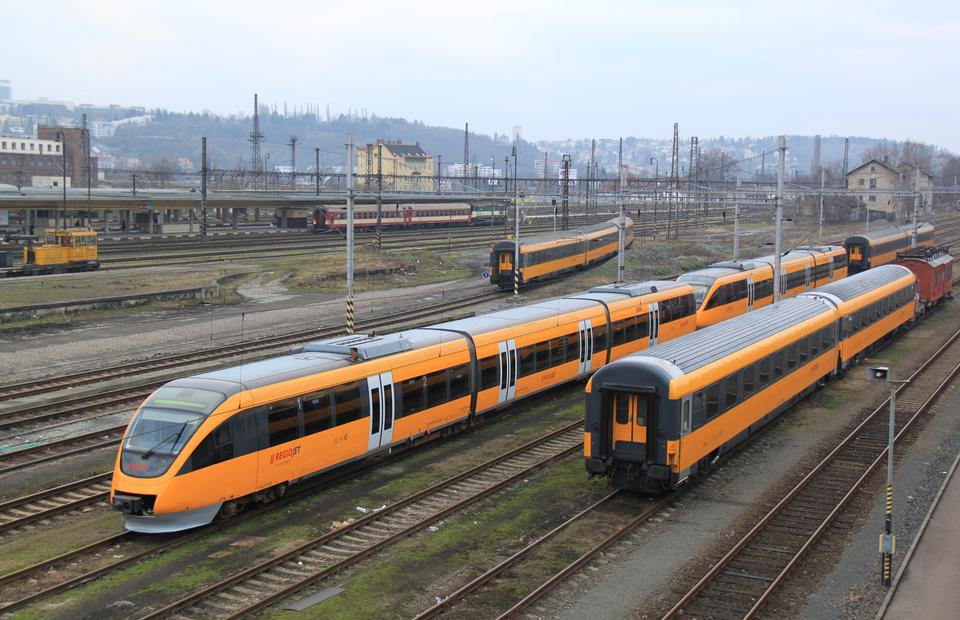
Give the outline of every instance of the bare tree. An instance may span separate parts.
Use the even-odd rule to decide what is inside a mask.
[[[159,158],[152,163],[148,170],[149,179],[154,186],[161,189],[168,185],[177,171],[177,166],[172,160],[165,158]]]

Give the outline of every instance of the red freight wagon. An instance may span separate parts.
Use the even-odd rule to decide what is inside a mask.
[[[929,248],[916,248],[898,253],[896,263],[910,269],[917,278],[917,286],[922,308],[927,309],[938,305],[945,299],[952,299],[952,279],[954,258],[950,255],[948,246],[938,246]]]

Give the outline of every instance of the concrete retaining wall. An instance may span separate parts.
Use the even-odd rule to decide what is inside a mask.
[[[217,296],[219,286],[214,286],[179,289],[142,294],[138,294],[90,299],[19,306],[0,308],[0,323],[13,321],[33,319],[52,314],[66,314],[88,310],[99,309],[115,309],[146,304],[151,302],[176,300],[203,299]]]

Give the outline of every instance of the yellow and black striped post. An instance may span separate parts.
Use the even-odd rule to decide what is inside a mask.
[[[346,321],[347,325],[346,329],[348,334],[354,334],[355,330],[354,305],[354,299],[352,295],[347,297],[347,317]]]
[[[514,278],[514,293],[515,299],[519,294],[519,272],[515,264],[514,266],[513,272]]]
[[[884,532],[880,540],[880,549],[882,557],[882,576],[881,580],[883,586],[890,587],[892,580],[892,559],[895,552],[895,548],[896,542],[892,532],[893,496],[893,487],[892,483],[888,483],[886,489],[885,517],[884,524]]]

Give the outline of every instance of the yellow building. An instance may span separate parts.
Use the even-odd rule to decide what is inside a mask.
[[[383,191],[432,191],[434,180],[433,158],[426,153],[418,142],[413,145],[402,144],[398,141],[390,141],[378,140],[376,144],[367,144],[359,149],[358,165],[357,170],[359,187],[369,191],[376,191],[381,183]]]
[[[899,209],[901,215],[906,212],[913,212],[913,196],[901,196],[899,201],[893,192],[897,190],[912,192],[915,186],[916,167],[906,164],[898,169],[881,160],[871,159],[846,174],[848,189],[861,191],[860,200],[869,210],[886,213],[893,213]],[[931,204],[932,196],[933,176],[920,168],[920,183],[924,213],[928,210]]]

